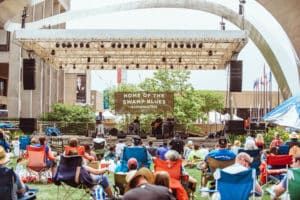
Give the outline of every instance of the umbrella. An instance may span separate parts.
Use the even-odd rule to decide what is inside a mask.
[[[264,116],[264,120],[267,121],[283,126],[291,127],[293,128],[300,129],[300,95],[296,96],[294,96],[288,99],[275,108]]]

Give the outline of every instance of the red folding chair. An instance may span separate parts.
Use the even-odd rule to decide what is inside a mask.
[[[46,157],[45,146],[36,147],[34,146],[29,145],[26,147],[27,153],[26,151],[27,157],[27,161],[28,161],[27,165],[27,169],[28,169],[30,175],[32,176],[32,174],[31,172],[33,171],[38,173],[38,180],[41,180],[41,176],[43,172],[45,172],[49,169],[47,166],[46,161]]]
[[[289,165],[291,165],[293,161],[293,157],[290,155],[268,155],[266,161],[267,166],[271,166],[271,169],[266,169],[266,183],[268,183],[268,178],[273,178],[271,179],[276,181],[274,182],[278,182],[280,180],[274,176],[277,175],[281,175],[286,173],[289,167]]]
[[[154,170],[155,172],[160,171],[166,171],[169,173],[170,177],[170,188],[174,191],[175,191],[177,199],[180,200],[187,200],[188,198],[188,196],[185,190],[185,187],[183,187],[189,184],[182,183],[183,181],[187,182],[188,181],[188,177],[185,177],[187,176],[181,174],[182,162],[182,160],[180,159],[176,161],[167,161],[156,158],[153,158],[154,166]]]

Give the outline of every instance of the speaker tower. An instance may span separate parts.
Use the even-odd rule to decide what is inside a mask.
[[[36,72],[35,65],[35,59],[31,58],[25,58],[27,59],[23,59],[23,89],[26,90],[35,90],[35,70]]]
[[[235,61],[231,61],[230,64],[230,92],[241,92],[242,90],[242,62],[241,60],[237,60]]]

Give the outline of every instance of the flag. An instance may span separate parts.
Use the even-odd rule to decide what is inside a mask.
[[[269,82],[271,85],[272,81],[272,72],[270,70],[269,75]]]
[[[257,78],[254,82],[253,89],[256,89],[258,87],[259,83],[258,79]]]
[[[264,85],[268,85],[268,78],[265,65],[264,64],[263,73],[261,84]]]

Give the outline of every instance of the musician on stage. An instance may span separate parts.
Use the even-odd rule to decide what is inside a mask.
[[[158,138],[162,138],[162,127],[163,119],[159,116],[161,115],[157,115],[157,117],[153,123],[152,122],[153,126],[153,132],[154,136]]]

